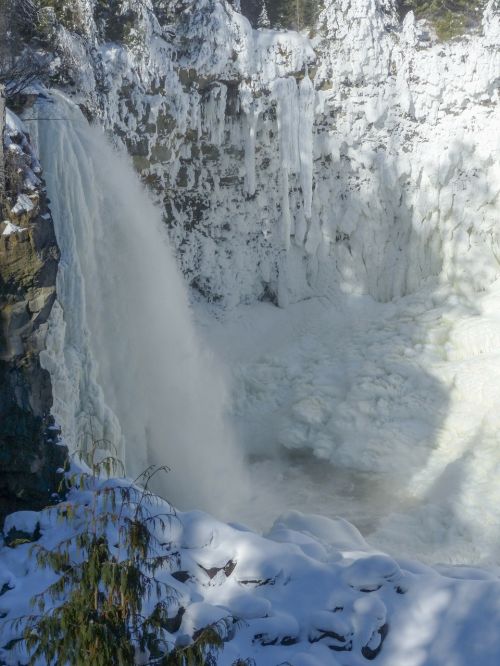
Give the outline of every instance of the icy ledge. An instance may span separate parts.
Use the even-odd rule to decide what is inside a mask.
[[[182,641],[199,629],[224,618],[228,619],[225,647],[216,663],[228,666],[238,658],[252,658],[258,666],[274,666],[285,663],[294,666],[361,665],[377,657],[377,664],[396,666],[466,665],[497,666],[500,653],[500,582],[494,573],[460,567],[437,570],[408,561],[395,560],[371,548],[352,525],[343,520],[289,512],[280,517],[266,537],[238,525],[227,525],[204,513],[197,511],[178,514],[167,533],[160,535],[165,553],[178,553],[176,570],[163,570],[158,577],[178,591],[178,601],[171,613],[180,619],[171,641]],[[30,543],[0,548],[0,639],[2,663],[14,666],[24,655],[4,648],[15,635],[9,620],[29,612],[29,599],[54,580],[36,566]],[[30,532],[40,529],[39,543],[50,548],[82,526],[78,518],[90,493],[73,492],[69,498],[75,505],[77,518],[69,525],[56,520],[55,510],[13,513],[6,521],[5,532],[13,528]],[[154,512],[173,510],[164,502],[154,505]]]

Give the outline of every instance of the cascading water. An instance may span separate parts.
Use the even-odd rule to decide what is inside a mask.
[[[231,432],[224,420],[226,395],[223,378],[208,354],[202,350],[192,325],[186,290],[170,251],[161,216],[139,182],[126,158],[111,147],[102,132],[88,124],[78,108],[60,94],[55,94],[52,101],[38,105],[38,124],[34,132],[44,170],[61,256],[57,285],[59,304],[54,308],[49,335],[49,344],[43,360],[53,379],[54,413],[71,450],[87,446],[91,437],[111,440],[124,459],[128,475],[136,475],[151,464],[168,465],[172,470],[159,490],[179,506],[198,506],[222,513],[225,498],[242,494],[244,486],[241,461],[233,446]]]

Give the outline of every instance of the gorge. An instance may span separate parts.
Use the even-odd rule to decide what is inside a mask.
[[[499,640],[469,640],[482,624],[492,631],[499,616],[500,355],[500,7],[497,0],[481,5],[477,28],[448,40],[439,39],[432,25],[388,0],[324,0],[312,30],[258,29],[224,0],[120,1],[78,0],[65,12],[58,3],[43,2],[38,46],[49,54],[50,80],[32,85],[19,123],[40,160],[58,247],[57,299],[47,307],[43,349],[36,348],[42,370],[50,376],[53,418],[70,453],[91,446],[91,439],[110,441],[133,478],[149,465],[167,465],[172,471],[154,490],[184,512],[177,542],[189,575],[196,579],[196,566],[218,572],[191,595],[182,630],[191,636],[223,608],[249,623],[218,663],[232,663],[242,652],[260,664],[359,664],[374,658],[387,665],[497,664]],[[327,581],[347,603],[309,596],[301,577]],[[12,526],[51,523],[41,515],[7,519]],[[336,607],[351,614],[344,627],[331,620]],[[238,595],[226,568],[231,561],[238,577]],[[459,599],[464,607],[460,620],[452,612]],[[298,598],[307,600],[303,609],[290,609]],[[203,518],[200,509],[229,524]],[[422,631],[410,631],[415,613]],[[250,580],[257,591],[241,593]]]

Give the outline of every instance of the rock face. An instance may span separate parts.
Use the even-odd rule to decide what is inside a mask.
[[[498,0],[488,1],[479,33],[440,43],[425,22],[416,22],[411,11],[402,21],[393,0],[326,0],[312,40],[291,31],[253,30],[247,20],[221,0],[184,0],[165,2],[113,2],[112,11],[99,2],[79,0],[77,14],[63,26],[54,17],[52,37],[59,43],[54,79],[77,96],[82,105],[125,142],[144,181],[152,187],[164,209],[179,262],[188,281],[206,297],[228,305],[268,298],[280,304],[337,290],[370,294],[381,301],[409,293],[431,280],[454,281],[480,290],[499,275],[496,253],[500,175],[498,165],[499,77],[500,66]],[[480,276],[470,268],[478,261],[484,266]]]
[[[5,136],[7,188],[2,204],[4,218],[0,225],[0,525],[7,513],[15,509],[42,507],[50,500],[58,485],[57,469],[65,463],[66,449],[56,443],[58,434],[50,416],[52,393],[49,373],[40,366],[40,352],[44,349],[48,318],[56,297],[55,284],[59,255],[43,183],[38,176],[40,169],[29,142],[29,137],[14,116],[8,112]]]

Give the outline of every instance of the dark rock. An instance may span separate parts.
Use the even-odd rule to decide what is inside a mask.
[[[221,571],[223,571],[226,577],[230,576],[234,570],[236,566],[236,562],[230,560],[222,567],[214,567],[207,569],[198,563],[198,565],[206,574],[211,580]]]
[[[41,367],[39,354],[45,347],[48,319],[56,297],[56,280],[59,252],[43,184],[41,180],[36,192],[27,192],[34,205],[32,209],[14,217],[9,211],[20,190],[6,191],[2,204],[4,220],[9,220],[22,230],[0,237],[0,528],[7,513],[24,509],[40,509],[55,499],[61,476],[59,470],[64,467],[67,455],[66,449],[57,443],[58,436],[50,412],[52,405],[52,390],[49,373]],[[25,138],[18,143],[25,149],[25,162],[29,169],[32,157]]]
[[[13,528],[9,530],[5,537],[5,542],[7,546],[12,548],[22,543],[32,543],[36,541],[40,538],[41,535],[40,526],[37,522],[34,532],[28,532],[21,530]]]
[[[178,631],[182,623],[182,619],[185,612],[185,608],[181,606],[178,610],[177,614],[172,618],[168,618],[164,623],[164,628],[170,633],[174,633]]]
[[[361,651],[364,658],[368,660],[372,660],[375,659],[382,649],[383,643],[388,633],[389,627],[386,622],[378,631],[380,635],[380,642],[377,647],[373,649],[368,646],[364,646]]]
[[[192,578],[189,572],[185,571],[176,571],[171,574],[175,579],[183,583],[186,582]]]

